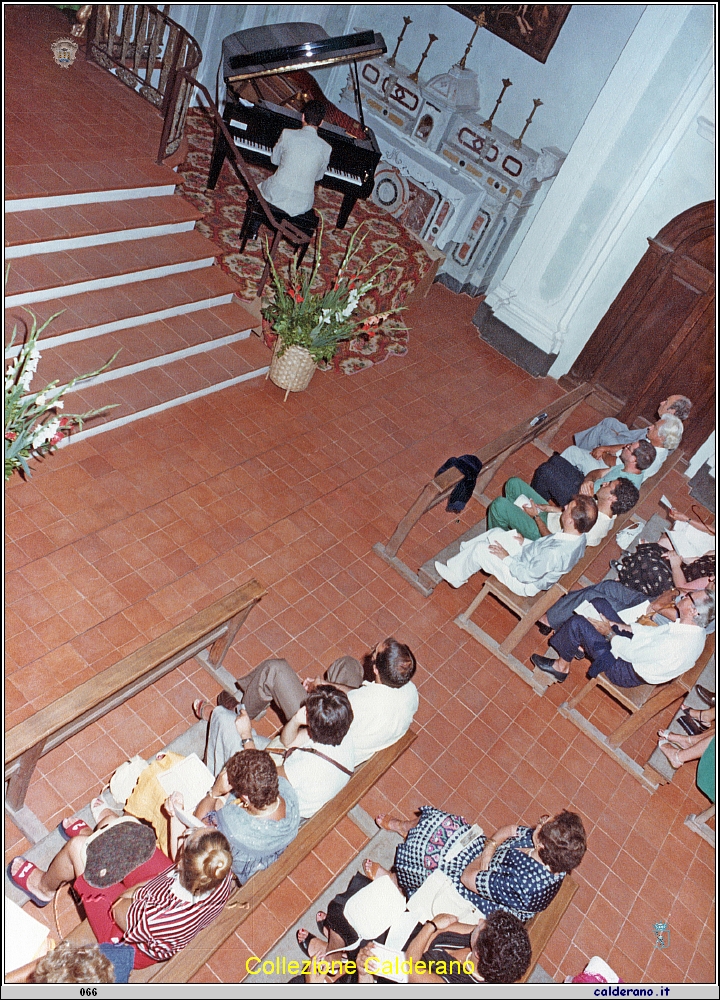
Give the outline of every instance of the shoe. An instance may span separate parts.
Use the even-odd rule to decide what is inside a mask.
[[[538,621],[536,624],[539,631],[543,636],[548,636],[553,633],[554,629],[550,626]]]
[[[192,708],[193,713],[198,720],[202,721],[209,722],[213,709],[213,707],[211,703],[205,699],[198,698],[193,701]],[[210,708],[210,713],[206,717],[205,712],[206,708]]]
[[[677,722],[687,735],[699,735],[710,729],[709,725],[687,714],[685,714],[678,717]]]
[[[450,579],[446,565],[435,560],[434,566],[436,571],[441,578],[450,584],[453,588],[457,589],[464,585],[465,581],[458,583]]]
[[[703,702],[710,707],[714,707],[716,697],[715,692],[711,691],[699,684],[695,684],[694,691]]]
[[[324,911],[318,911],[316,914],[316,923],[318,930],[323,937],[327,938],[326,928],[327,920],[327,913]],[[324,917],[321,918],[321,914],[324,913]]]
[[[63,839],[67,841],[75,837],[86,833],[90,833],[91,829],[85,821],[79,818],[73,819],[64,819],[58,824],[57,829]]]
[[[553,677],[557,682],[561,683],[566,680],[569,674],[558,671],[554,669],[553,665],[556,661],[538,654],[532,654],[530,658],[532,664],[539,669]]]
[[[661,739],[658,744],[658,748],[664,755],[674,770],[676,770],[681,767],[684,762],[679,756],[679,751],[669,742]]]
[[[242,702],[235,698],[228,692],[226,690],[222,690],[217,697],[217,705],[238,714],[242,709]]]
[[[28,887],[28,877],[38,868],[32,862],[22,857],[19,857],[12,860],[8,865],[6,871],[8,877],[13,884],[29,897],[29,898],[36,906],[41,908],[46,906],[53,900],[45,900],[35,895]],[[12,873],[12,864],[17,860],[24,862],[15,874]]]
[[[307,936],[303,941],[299,938],[299,930],[296,934],[296,939],[299,947],[309,958],[310,956],[309,948],[311,940],[319,940],[316,935],[307,932]]]

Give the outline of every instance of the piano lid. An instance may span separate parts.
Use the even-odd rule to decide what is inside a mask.
[[[369,58],[386,52],[387,48],[381,34],[371,31],[330,38],[321,26],[307,22],[293,22],[284,24],[266,25],[241,31],[226,37],[223,42],[223,75],[227,83],[288,72],[294,69],[304,69],[341,64],[360,58]]]

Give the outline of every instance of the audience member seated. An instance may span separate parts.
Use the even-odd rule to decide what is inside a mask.
[[[127,943],[135,949],[134,969],[143,968],[170,959],[220,914],[232,890],[232,855],[226,838],[217,830],[203,828],[190,831],[179,844],[186,830],[175,814],[171,798],[164,804],[170,818],[170,851],[175,864],[156,847],[154,831],[133,817],[115,815],[101,799],[94,799],[91,807],[97,824],[95,832],[78,820],[62,822],[66,837],[70,838],[44,872],[22,856],[12,860],[8,872],[12,881],[38,906],[48,905],[61,885],[73,881],[96,942]]]
[[[214,708],[209,722],[207,762],[214,774],[219,775],[228,759],[248,745],[258,749],[267,749],[277,756],[277,767],[296,792],[301,818],[309,818],[343,788],[352,775],[355,764],[354,746],[349,731],[354,717],[347,693],[329,685],[319,685],[312,691],[305,694],[304,703],[283,727],[277,744],[253,733],[248,714],[221,707]]]
[[[707,552],[692,559],[685,560],[675,551],[669,538],[665,536],[657,543],[640,542],[633,553],[629,553],[613,563],[621,583],[653,598],[671,586],[684,590],[703,590],[715,582],[715,546],[714,533],[701,522],[692,520],[675,509],[670,509],[670,516],[673,522],[689,523],[708,538]]]
[[[461,543],[461,551],[444,565],[435,561],[435,567],[440,576],[454,587],[460,587],[475,573],[481,570],[494,576],[515,593],[524,596],[533,596],[551,587],[580,560],[586,550],[586,533],[590,531],[597,519],[597,505],[592,497],[577,495],[568,502],[560,515],[561,531],[530,541],[515,532],[493,528],[469,541]]]
[[[673,621],[677,619],[677,608],[675,602],[680,593],[676,588],[668,591],[655,598],[652,602],[648,602],[646,595],[612,580],[605,580],[585,588],[571,591],[558,599],[538,621],[538,626],[543,635],[547,635],[559,629],[571,618],[576,607],[586,601],[592,603],[597,599],[605,599],[615,613],[646,604],[642,617],[649,618],[656,614],[660,614],[665,618]]]
[[[377,752],[393,744],[408,731],[418,707],[418,692],[412,681],[416,668],[416,660],[409,647],[392,637],[376,644],[370,654],[369,663],[373,676],[373,681],[364,681],[363,665],[352,656],[339,657],[325,672],[325,682],[347,694],[354,716],[350,732],[355,750],[355,765],[360,764]],[[323,682],[318,678],[307,678],[302,682],[285,659],[267,659],[252,672],[235,683],[242,693],[243,703],[251,719],[257,718],[272,702],[278,707],[286,720],[294,716],[310,692]],[[237,704],[228,694],[221,694],[217,702],[227,708],[235,708]]]
[[[714,619],[715,601],[711,592],[700,592],[678,599],[679,620],[660,626],[635,623],[627,626],[605,599],[595,598],[593,605],[599,614],[599,620],[589,620],[578,614],[571,615],[548,642],[561,657],[557,660],[535,654],[530,657],[532,664],[561,682],[568,678],[571,660],[585,656],[592,661],[587,676],[592,679],[603,672],[614,685],[626,688],[646,684],[663,684],[681,675],[694,665],[703,650],[705,639],[705,627]],[[648,605],[644,604],[635,609],[640,616],[645,613]]]
[[[536,540],[543,536],[554,534],[561,530],[560,521],[561,508],[549,503],[520,478],[510,478],[504,486],[504,496],[493,499],[487,511],[487,525],[489,529],[497,527],[506,530],[518,530],[527,540]],[[592,529],[586,533],[586,545],[597,546],[613,528],[617,515],[632,510],[639,498],[639,491],[629,480],[620,478],[610,482],[603,483],[595,497],[598,509],[597,519]],[[531,502],[520,507],[515,502],[523,495]]]
[[[666,730],[658,730],[659,741],[658,746],[673,768],[677,769],[689,761],[698,760],[697,784],[701,791],[713,802],[715,801],[715,708],[700,711],[689,709],[701,718],[703,724],[713,723],[711,728],[702,733],[691,735],[680,734]]]
[[[195,816],[208,825],[217,827],[229,842],[233,857],[233,871],[239,883],[244,884],[254,872],[264,869],[277,860],[297,834],[300,820],[299,806],[296,792],[284,776],[280,776],[270,754],[254,748],[249,718],[245,715],[241,722],[243,750],[233,755],[217,777],[209,795],[201,801],[195,811]]]
[[[37,984],[111,984],[121,980],[116,980],[113,964],[98,945],[75,945],[66,939],[37,962],[30,981]]]
[[[474,925],[459,923],[453,914],[443,913],[415,928],[404,946],[405,960],[412,960],[412,969],[408,981],[412,983],[513,983],[518,981],[528,969],[531,959],[531,946],[526,929],[518,918],[502,910],[497,910]],[[376,981],[386,982],[379,969],[374,976],[368,971],[378,966],[373,962],[372,943],[365,944],[360,950],[348,950],[360,937],[345,917],[345,907],[352,896],[371,883],[371,879],[359,873],[354,876],[345,892],[335,896],[329,905],[327,913],[317,912],[317,924],[324,938],[315,937],[302,927],[298,933],[298,942],[303,950],[319,962],[329,952],[336,952],[328,957],[328,961],[339,958],[356,962],[357,971],[334,979],[321,975],[304,976],[305,982],[372,983]],[[431,963],[430,971],[416,970],[417,963]],[[377,937],[378,943],[385,943],[387,931]],[[378,867],[376,878],[386,877]],[[303,982],[303,976],[290,982]]]
[[[480,835],[448,862],[446,856],[453,847],[471,828],[462,818],[428,806],[422,806],[417,821],[405,821],[380,815],[375,820],[380,827],[400,834],[406,840],[397,847],[394,867],[398,884],[409,898],[437,867],[450,877],[459,893],[487,916],[497,910],[504,910],[525,921],[546,908],[556,896],[565,875],[580,864],[586,849],[586,834],[579,815],[565,810],[552,817],[544,816],[534,828],[512,825],[500,828],[490,838]]]
[[[556,453],[534,471],[531,486],[540,495],[562,505],[566,504],[572,495],[579,493],[589,496],[594,496],[603,484],[621,478],[629,479],[638,489],[643,481],[643,471],[649,468],[656,459],[655,447],[645,440],[623,446],[618,461],[612,468],[596,468],[586,474],[566,458]]]
[[[602,445],[625,445],[646,437],[648,428],[634,429],[629,428],[614,417],[609,417],[585,431],[579,432],[574,436],[575,444],[586,451],[590,451]],[[685,422],[693,405],[687,397],[681,395],[672,395],[659,404],[657,413],[660,418],[666,415],[671,415]]]
[[[642,479],[643,483],[657,473],[667,458],[670,452],[676,450],[682,440],[683,426],[681,421],[671,415],[665,415],[654,424],[647,428],[644,434],[639,440],[646,440],[655,447],[656,455],[651,465],[644,470]],[[561,456],[586,474],[597,469],[605,469],[610,464],[614,465],[623,446],[615,444],[599,445],[590,452],[575,445],[566,448]]]

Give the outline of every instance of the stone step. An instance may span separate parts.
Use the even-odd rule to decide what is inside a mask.
[[[41,335],[40,342],[43,348],[55,347],[189,313],[231,302],[237,285],[218,265],[179,275],[170,275],[112,288],[105,288],[33,304],[31,312],[37,317],[38,327],[57,314]],[[17,326],[19,339],[30,317],[23,307],[15,307],[5,312],[5,345],[9,343],[13,330]],[[17,345],[5,353],[7,357],[15,356],[20,349]]]
[[[90,421],[83,431],[74,432],[68,443],[72,443],[116,428],[161,411],[249,380],[264,377],[269,369],[270,352],[258,337],[251,335],[245,339],[223,345],[212,350],[163,361],[162,367],[144,367],[113,380],[101,381],[89,386],[80,385],[65,396],[65,412],[80,413],[114,403],[118,404],[116,408]]]
[[[20,258],[11,265],[6,285],[5,307],[22,306],[108,287],[112,287],[211,266],[219,250],[215,245],[197,232],[193,231],[138,240],[58,252],[51,255],[39,254]]]
[[[96,370],[117,354],[112,366],[98,378],[98,382],[111,381],[141,369],[161,366],[164,360],[178,360],[182,357],[202,353],[248,337],[256,321],[252,315],[236,301],[197,313],[185,314],[88,339],[51,348],[43,346],[38,368],[31,388],[35,391],[55,380],[64,385],[78,375]],[[83,384],[89,389],[90,381]]]
[[[75,162],[67,160],[58,161],[52,171],[44,166],[8,165],[5,170],[5,202],[4,209],[6,213],[22,212],[98,202],[111,202],[172,194],[178,181],[176,173],[169,167],[156,164],[147,159],[114,157],[106,162]]]
[[[196,221],[203,217],[201,212],[178,194],[158,197],[130,200],[111,204],[93,203],[84,205],[11,213],[5,218],[5,258],[9,259],[145,238],[193,230]]]

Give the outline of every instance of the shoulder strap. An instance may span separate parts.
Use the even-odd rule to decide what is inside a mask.
[[[349,776],[353,776],[353,771],[347,768],[331,757],[314,748],[308,747],[292,747],[285,752],[283,759],[286,760],[293,752],[298,751],[315,754],[324,760],[332,764],[343,772]]]

